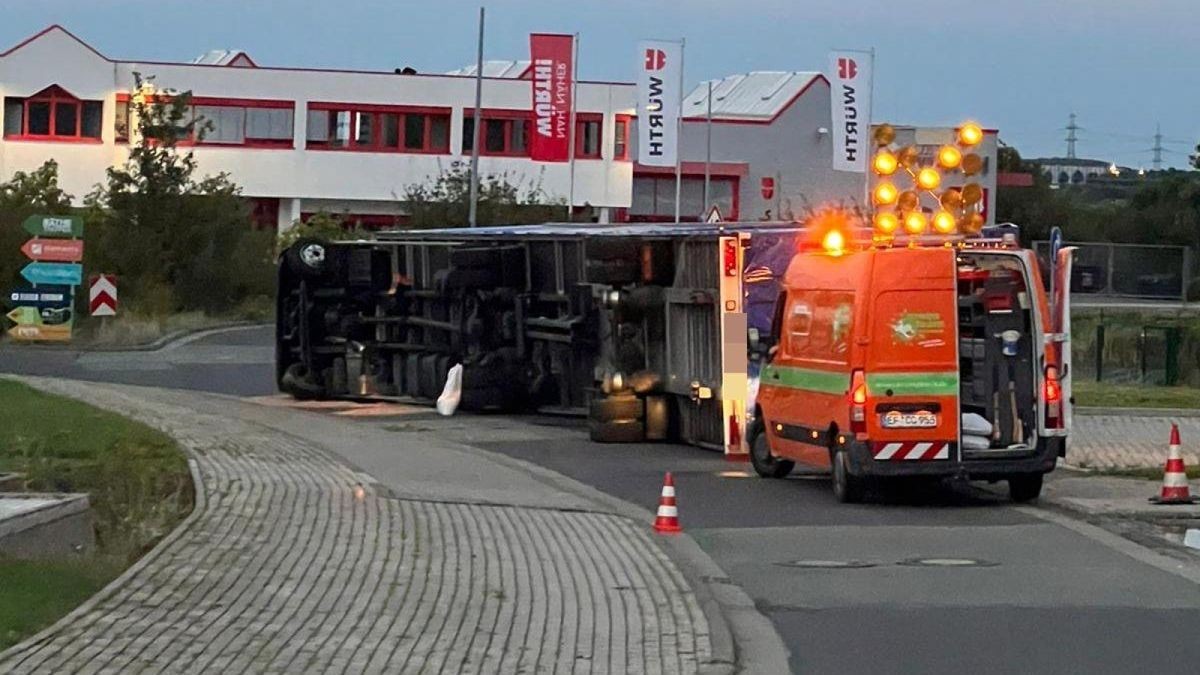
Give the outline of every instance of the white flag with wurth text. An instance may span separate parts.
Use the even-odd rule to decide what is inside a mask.
[[[680,42],[664,41],[642,41],[638,47],[637,112],[638,118],[638,163],[649,166],[676,166],[678,154],[678,120],[682,94],[681,89],[682,46]]]
[[[836,170],[862,173],[866,171],[867,158],[870,153],[870,118],[872,79],[870,52],[857,51],[839,51],[830,53],[830,67],[829,78],[831,89],[832,123],[832,168]]]

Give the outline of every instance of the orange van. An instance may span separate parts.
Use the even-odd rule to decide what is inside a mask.
[[[842,502],[860,501],[870,481],[901,476],[932,476],[1008,481],[1011,497],[1018,502],[1037,498],[1045,475],[1065,453],[1070,417],[1069,289],[1071,249],[1060,251],[1055,269],[1056,292],[1051,303],[1034,252],[999,239],[879,248],[868,245],[852,251],[803,251],[794,256],[784,276],[771,331],[757,350],[763,360],[754,412],[747,439],[753,467],[763,477],[783,477],[797,464],[831,470],[835,495]]]

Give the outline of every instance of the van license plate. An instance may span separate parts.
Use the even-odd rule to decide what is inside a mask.
[[[930,411],[904,412],[892,410],[882,416],[881,423],[884,428],[933,428],[938,426],[938,416]]]

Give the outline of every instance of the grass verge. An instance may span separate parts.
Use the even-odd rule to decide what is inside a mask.
[[[0,380],[0,472],[12,471],[25,474],[25,490],[41,492],[82,492],[90,494],[97,544],[95,554],[81,559],[34,561],[0,560],[0,650],[57,619],[119,574],[175,527],[192,509],[194,493],[185,455],[170,437],[144,425],[70,399],[46,394],[12,381]]]
[[[1149,408],[1180,408],[1193,409],[1200,408],[1200,389],[1187,387],[1163,387],[1113,384],[1082,381],[1074,381],[1072,387],[1077,406]]]

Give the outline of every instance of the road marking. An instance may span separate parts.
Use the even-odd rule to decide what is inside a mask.
[[[1046,509],[1029,506],[1016,506],[1017,511],[1066,528],[1127,556],[1165,572],[1181,577],[1193,583],[1200,584],[1200,568],[1193,566],[1159,553],[1108,531],[1098,526]]]

